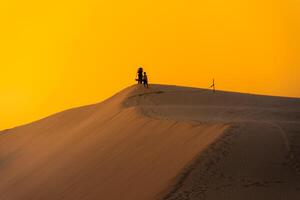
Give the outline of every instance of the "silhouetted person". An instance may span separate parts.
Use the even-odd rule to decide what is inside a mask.
[[[212,88],[214,93],[215,93],[215,79],[213,79],[212,84],[209,88]]]
[[[146,88],[150,87],[148,85],[148,78],[146,72],[144,72],[143,79],[142,78],[145,89]]]
[[[138,68],[137,74],[138,76],[138,80],[137,78],[138,84],[142,84],[143,82],[143,69],[141,66],[140,68]]]

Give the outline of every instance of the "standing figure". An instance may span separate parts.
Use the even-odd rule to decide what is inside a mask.
[[[214,78],[211,86],[213,89],[214,94],[215,92],[215,80]]]
[[[148,85],[148,78],[146,72],[144,72],[143,79],[143,83],[145,88],[146,88],[150,87]]]
[[[142,84],[143,80],[143,68],[141,67],[137,69],[139,70],[137,72],[138,80],[137,78],[138,84]]]

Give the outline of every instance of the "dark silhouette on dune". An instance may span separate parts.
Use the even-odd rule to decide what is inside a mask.
[[[139,69],[138,67],[137,76],[138,78],[135,80],[138,81],[138,84],[142,84],[143,82],[143,69],[141,66]]]
[[[148,82],[148,78],[146,72],[144,72],[143,79],[143,83],[145,88],[148,88],[149,87]]]

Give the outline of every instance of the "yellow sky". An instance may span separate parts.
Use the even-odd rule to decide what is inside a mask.
[[[24,1],[12,0],[0,2],[1,29],[0,34],[0,129],[8,128],[35,120],[53,113],[72,107],[101,101],[134,82],[136,68],[142,64],[149,75],[150,82],[201,87],[207,87],[212,78],[216,79],[218,89],[285,96],[300,97],[300,90],[298,79],[300,75],[299,64],[300,43],[299,4],[296,0],[211,0],[207,1],[191,0],[182,1],[176,0],[128,0],[124,1],[74,0],[54,0],[50,1],[30,0]]]

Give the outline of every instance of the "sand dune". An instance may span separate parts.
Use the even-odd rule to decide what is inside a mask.
[[[92,200],[96,199],[113,200],[193,199],[300,199],[300,99],[243,94],[217,91],[216,93],[203,89],[158,85],[153,85],[147,90],[140,86],[129,87],[102,103],[68,110],[27,125],[0,132],[0,199],[7,200],[77,200]]]

